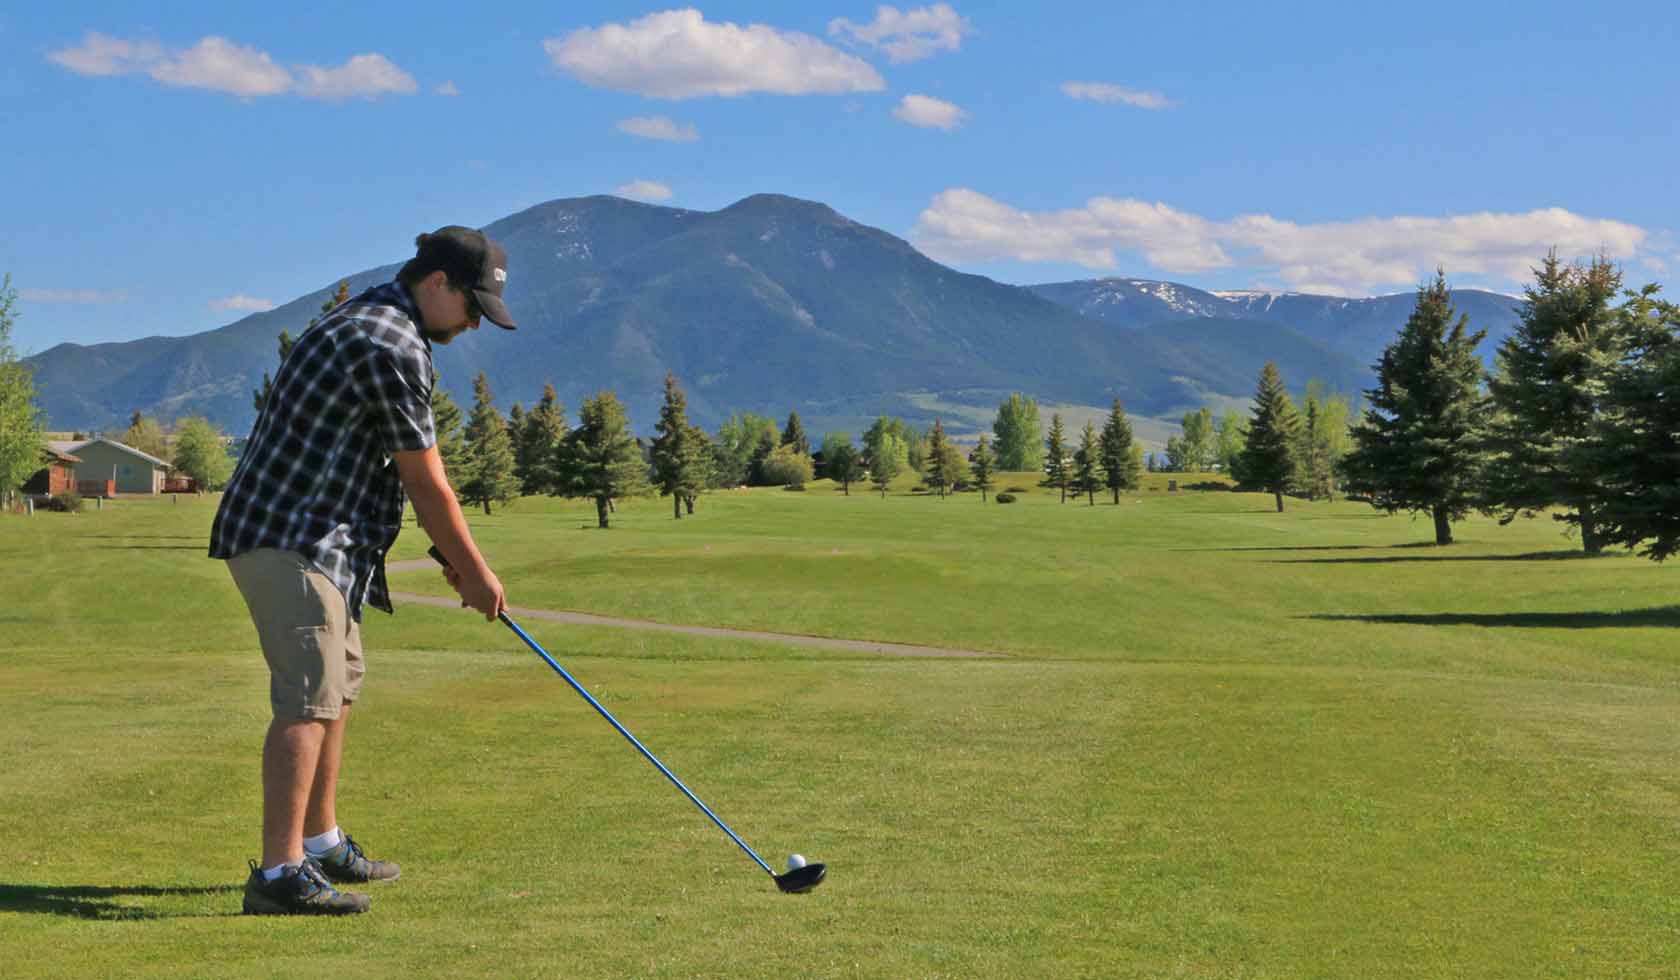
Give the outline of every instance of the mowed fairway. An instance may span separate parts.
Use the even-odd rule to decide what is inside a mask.
[[[1262,495],[1152,491],[1087,508],[1035,488],[1012,506],[814,485],[805,493],[759,490],[708,494],[692,518],[673,522],[668,501],[631,501],[599,532],[589,504],[533,498],[472,523],[516,605],[691,624],[999,651],[997,660],[868,656],[778,644],[527,622],[530,631],[737,832],[778,868],[792,850],[829,863],[830,881],[810,896],[786,896],[511,633],[467,613],[419,606],[368,615],[369,686],[353,717],[340,817],[371,852],[403,862],[403,880],[374,890],[374,912],[350,921],[248,919],[237,915],[246,863],[258,850],[258,753],[267,718],[266,673],[244,608],[221,563],[202,557],[214,500],[120,501],[96,513],[0,518],[0,962],[15,976],[344,976],[1657,977],[1680,975],[1680,570],[1625,555],[1582,559],[1552,521],[1461,523],[1458,545],[1436,549],[1428,522],[1379,515],[1362,505],[1291,502],[1283,515]],[[435,572],[402,572],[394,589],[444,594]],[[393,558],[421,558],[425,538],[410,525]]]

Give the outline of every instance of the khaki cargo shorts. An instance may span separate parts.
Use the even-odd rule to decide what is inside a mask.
[[[340,717],[342,707],[358,699],[365,670],[359,624],[349,617],[343,594],[310,560],[295,552],[263,547],[227,560],[228,568],[249,609],[271,677],[270,698],[275,717],[330,720]]]

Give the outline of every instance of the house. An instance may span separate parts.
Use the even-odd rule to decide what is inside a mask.
[[[162,492],[168,465],[165,461],[111,439],[98,438],[79,442],[50,442],[49,449],[73,454],[82,460],[74,466],[78,486],[91,485],[81,493],[85,496],[108,496],[112,492],[136,494],[157,494]]]
[[[78,457],[50,447],[43,448],[42,457],[45,467],[33,475],[21,488],[24,494],[34,496],[49,496],[65,492],[74,492],[77,488],[75,465],[83,461]]]

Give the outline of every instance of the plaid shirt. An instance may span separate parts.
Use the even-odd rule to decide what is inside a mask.
[[[430,400],[433,383],[431,348],[417,326],[419,316],[412,295],[398,281],[370,289],[332,311],[300,337],[283,362],[217,512],[210,537],[209,557],[225,559],[259,548],[291,550],[310,558],[344,593],[351,616],[359,623],[363,602],[390,613],[383,557],[400,532],[405,498],[391,453],[428,449],[436,443]]]

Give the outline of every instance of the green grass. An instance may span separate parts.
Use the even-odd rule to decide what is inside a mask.
[[[744,856],[512,636],[465,613],[419,607],[368,616],[369,686],[353,721],[340,816],[372,850],[405,863],[405,879],[375,891],[375,912],[351,922],[246,920],[237,913],[244,863],[257,850],[257,756],[266,719],[266,676],[244,608],[221,564],[202,557],[212,501],[122,501],[89,513],[0,519],[0,959],[40,976],[278,975],[306,967],[365,975],[740,976],[1656,977],[1680,975],[1680,570],[1621,555],[1582,559],[1551,522],[1465,521],[1452,548],[1430,547],[1431,525],[1349,504],[1290,504],[1281,516],[1258,494],[1141,492],[1115,505],[1060,504],[1023,475],[1003,479],[1030,490],[1014,505],[829,488],[712,493],[680,523],[664,501],[628,502],[603,533],[586,504],[530,499],[473,523],[515,603],[686,623],[979,648],[1010,656],[964,661],[866,657],[773,644],[530,623],[535,636],[770,862],[796,850],[831,865],[831,880],[810,897],[780,896]],[[394,574],[395,588],[443,593],[435,572]],[[395,558],[421,557],[424,539],[410,527]]]

